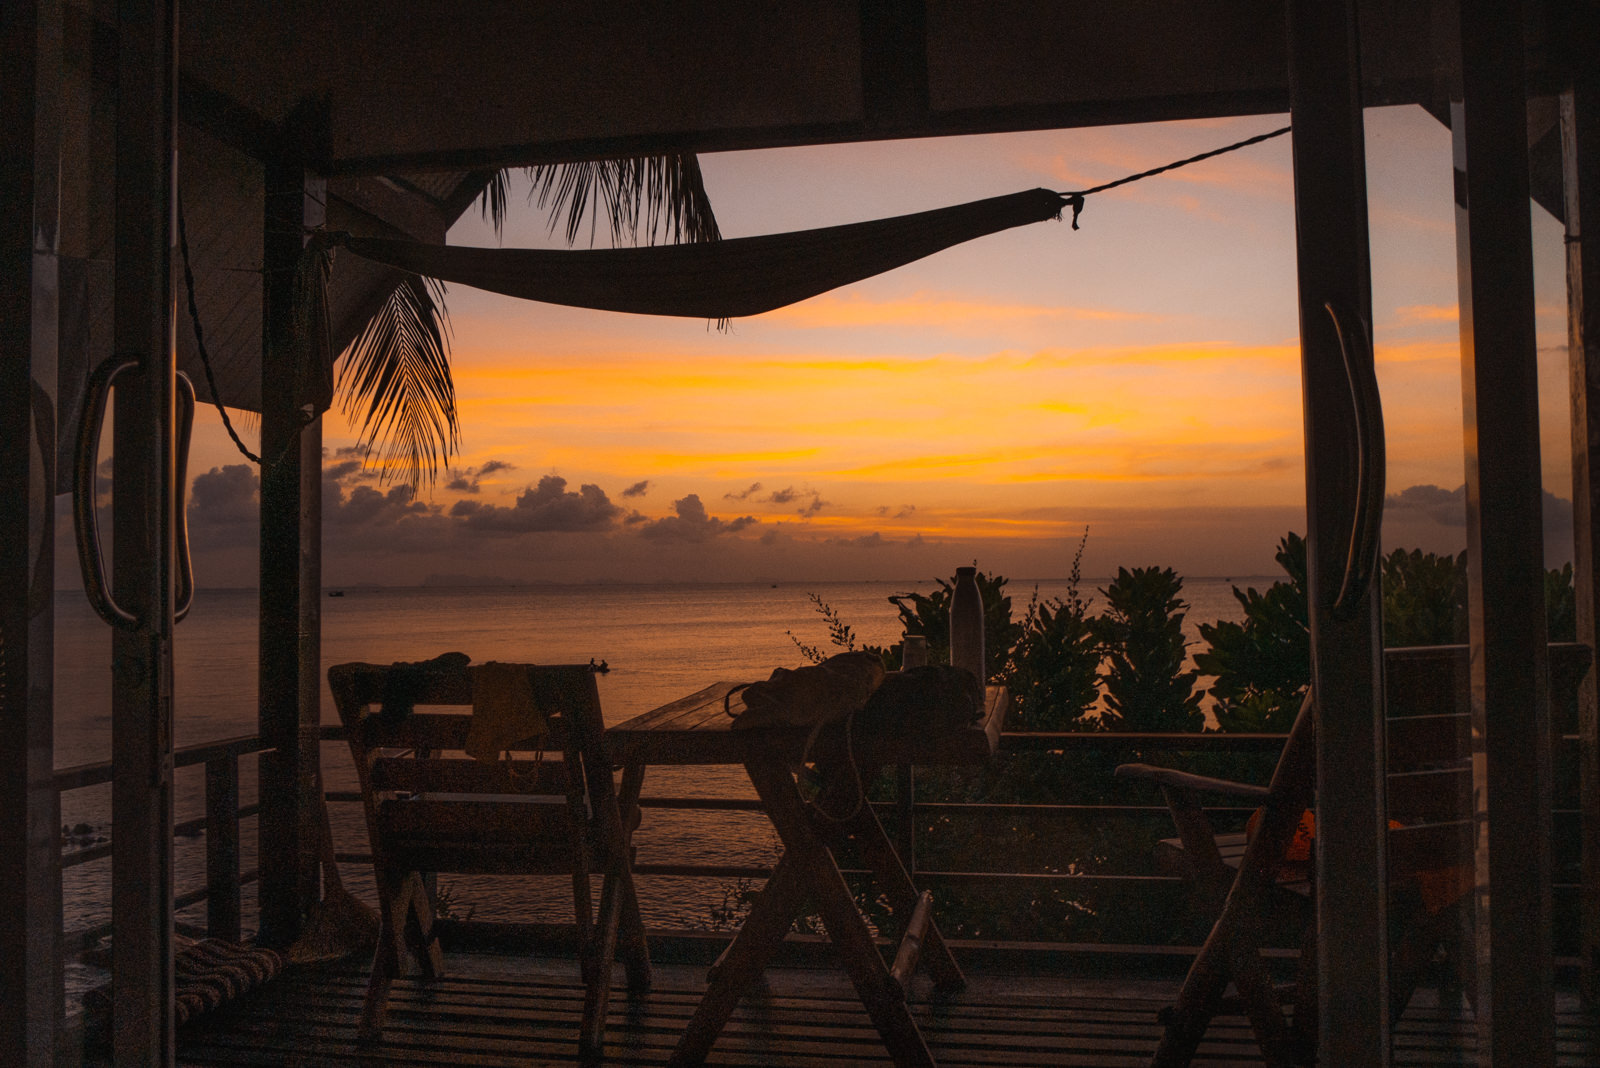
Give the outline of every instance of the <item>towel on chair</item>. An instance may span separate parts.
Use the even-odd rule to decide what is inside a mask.
[[[548,734],[548,725],[543,714],[536,706],[527,667],[523,665],[489,662],[472,669],[473,713],[464,749],[468,755],[486,763],[495,763],[503,753],[519,743],[537,741],[542,749],[542,741]]]

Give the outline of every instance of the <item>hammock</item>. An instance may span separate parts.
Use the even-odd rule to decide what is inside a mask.
[[[602,310],[723,320],[763,313],[884,272],[977,237],[1059,216],[1072,199],[1043,188],[930,211],[866,222],[803,231],[694,244],[571,251],[456,247],[407,241],[330,235],[331,242],[367,259],[419,275],[529,300]]]

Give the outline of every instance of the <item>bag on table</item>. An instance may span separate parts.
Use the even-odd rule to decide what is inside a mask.
[[[838,654],[818,664],[794,669],[776,668],[767,680],[749,684],[739,691],[746,708],[734,718],[734,729],[783,728],[815,728],[842,718],[861,709],[885,678],[885,670],[878,654],[858,651]]]

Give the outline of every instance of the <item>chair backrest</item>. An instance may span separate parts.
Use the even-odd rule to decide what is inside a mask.
[[[595,814],[616,811],[612,772],[603,750],[603,723],[593,671],[588,665],[554,666],[512,665],[528,675],[534,706],[545,719],[549,734],[512,743],[492,763],[464,755],[473,720],[470,712],[439,709],[473,705],[473,669],[429,670],[415,666],[350,663],[329,668],[329,681],[358,774],[375,862],[421,871],[506,873],[590,869],[593,850],[610,838],[589,831]]]

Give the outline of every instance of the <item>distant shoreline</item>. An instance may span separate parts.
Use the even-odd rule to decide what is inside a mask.
[[[701,588],[771,587],[804,590],[817,587],[860,586],[896,586],[919,590],[932,586],[939,579],[925,576],[920,578],[878,579],[759,579],[728,581],[652,581],[618,580],[511,582],[480,581],[430,582],[403,585],[366,583],[332,584],[323,587],[323,593],[336,590],[345,592],[492,589],[510,590],[519,589],[650,588]],[[1207,575],[1181,576],[1185,582],[1224,582],[1239,586],[1268,585],[1285,579],[1282,573],[1274,575],[1211,576]],[[1067,577],[1019,578],[1008,576],[1008,591],[1013,593],[1039,585],[1059,586],[1067,584]],[[255,593],[258,586],[199,586],[196,593]],[[1083,577],[1080,582],[1084,588],[1091,589],[1111,582],[1115,575]],[[76,587],[57,587],[54,594],[81,594],[82,590]]]

